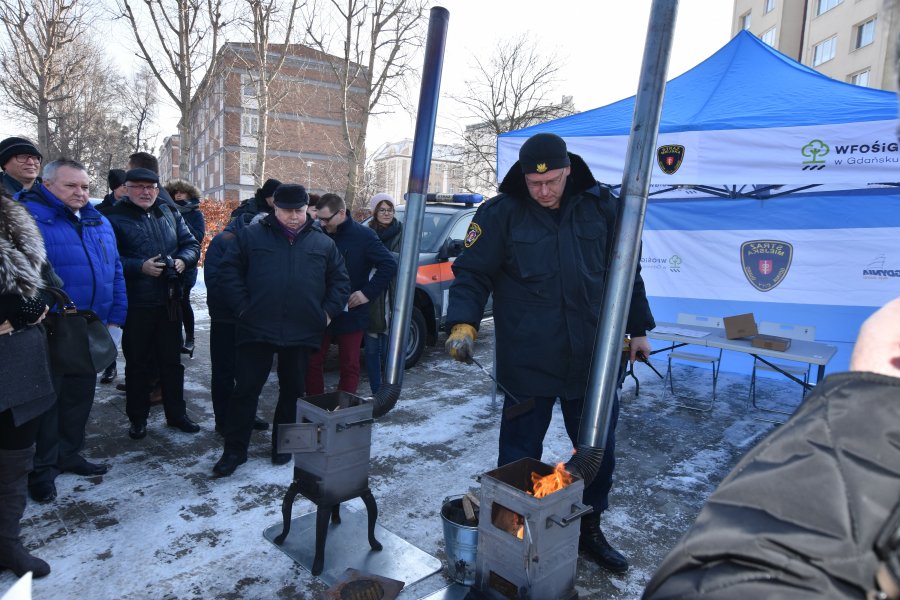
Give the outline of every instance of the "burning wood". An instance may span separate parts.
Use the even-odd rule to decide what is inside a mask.
[[[553,473],[543,477],[534,472],[531,473],[532,485],[532,494],[537,498],[542,498],[571,484],[574,477],[565,470],[565,463],[560,462],[556,466]]]

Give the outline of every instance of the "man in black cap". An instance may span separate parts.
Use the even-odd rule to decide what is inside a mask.
[[[3,171],[0,175],[0,182],[7,193],[11,196],[22,190],[29,190],[37,179],[41,168],[42,155],[33,142],[23,137],[10,137],[0,141],[0,165]]]
[[[237,208],[233,210],[230,216],[231,219],[244,214],[255,215],[261,213],[271,214],[273,211],[274,191],[282,184],[278,179],[271,178],[266,180],[261,188],[258,188],[254,196],[243,201]]]
[[[182,324],[180,314],[182,275],[187,267],[195,265],[199,257],[199,244],[191,233],[180,214],[158,198],[159,181],[156,173],[143,167],[128,170],[125,177],[127,194],[106,214],[114,229],[125,276],[128,302],[123,351],[126,362],[126,412],[130,422],[129,436],[136,440],[146,437],[154,368],[158,366],[165,414],[168,425],[187,433],[197,433],[201,428],[187,416],[183,393],[184,371],[180,358]]]
[[[237,362],[235,388],[228,402],[224,431],[224,448],[222,456],[212,470],[219,476],[230,476],[246,459],[259,395],[270,373],[274,354],[278,353],[279,396],[273,421],[271,457],[273,464],[286,464],[292,455],[277,453],[278,425],[293,422],[296,417],[296,399],[304,394],[306,365],[310,352],[317,350],[328,322],[343,310],[350,295],[350,283],[343,259],[334,242],[308,219],[306,213],[309,197],[302,185],[282,184],[274,191],[274,212],[258,222],[241,229],[227,250],[219,269],[219,287],[236,319]]]
[[[98,211],[105,215],[110,208],[123,197],[128,194],[125,185],[125,175],[126,171],[122,169],[110,169],[107,176],[108,186],[110,191],[96,207]]]
[[[508,171],[499,188],[500,194],[479,208],[467,232],[463,252],[452,265],[455,279],[450,289],[447,322],[450,332],[446,347],[454,359],[470,363],[486,300],[493,293],[497,376],[507,393],[504,409],[521,402],[517,416],[507,416],[501,421],[498,466],[526,457],[541,459],[543,441],[557,398],[560,402],[567,433],[575,446],[598,324],[616,216],[616,199],[596,181],[582,158],[568,152],[563,138],[545,132],[531,137],[521,147],[518,162]],[[614,466],[615,424],[619,412],[616,397],[603,462],[596,477],[584,490],[584,501],[595,511],[582,519],[580,545],[600,566],[621,574],[629,568],[626,558],[608,543],[600,528],[600,515],[607,507]],[[645,333],[655,326],[638,268],[626,330],[631,336],[631,361],[640,352],[648,356],[651,350]]]

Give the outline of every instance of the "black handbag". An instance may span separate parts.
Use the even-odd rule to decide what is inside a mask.
[[[117,355],[117,347],[106,326],[94,311],[85,309],[78,309],[66,293],[60,288],[47,288],[55,297],[59,311],[48,313],[43,323],[48,333],[48,341],[51,367],[53,372],[65,375],[95,374],[103,370],[115,360]]]

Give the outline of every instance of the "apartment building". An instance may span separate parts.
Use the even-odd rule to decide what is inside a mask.
[[[734,0],[732,36],[744,28],[784,54],[834,79],[857,85],[895,91],[897,78],[893,67],[894,41],[897,37],[898,27],[891,11],[885,9],[883,0]]]
[[[171,180],[180,178],[180,135],[176,134],[164,138],[163,142],[160,147],[159,156],[159,174],[163,184]]]
[[[413,140],[405,139],[400,141],[385,143],[374,152],[371,159],[375,176],[367,187],[376,192],[385,192],[390,194],[400,203],[404,203],[403,196],[408,189]],[[456,146],[440,144],[435,144],[432,149],[432,158],[429,176],[428,193],[459,193],[463,191],[463,179],[462,150]]]
[[[273,45],[269,47],[270,64],[288,53],[283,66],[270,88],[270,98],[279,99],[268,111],[266,165],[262,180],[275,177],[279,181],[304,184],[312,193],[345,192],[348,174],[348,146],[342,134],[341,87],[331,68],[328,55],[301,45]],[[254,64],[258,64],[250,44],[226,43],[217,55],[211,68],[196,92],[191,130],[193,141],[190,148],[190,180],[208,197],[220,200],[238,200],[251,196],[261,183],[256,171],[257,137],[260,122]],[[351,105],[366,106],[365,90],[361,87],[352,87],[349,94]],[[360,127],[363,114],[351,114],[351,129]]]

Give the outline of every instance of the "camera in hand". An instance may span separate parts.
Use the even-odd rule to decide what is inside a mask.
[[[180,275],[175,266],[175,260],[171,256],[167,255],[159,262],[162,262],[164,270],[163,271],[164,276],[169,279],[175,279],[181,276]]]

